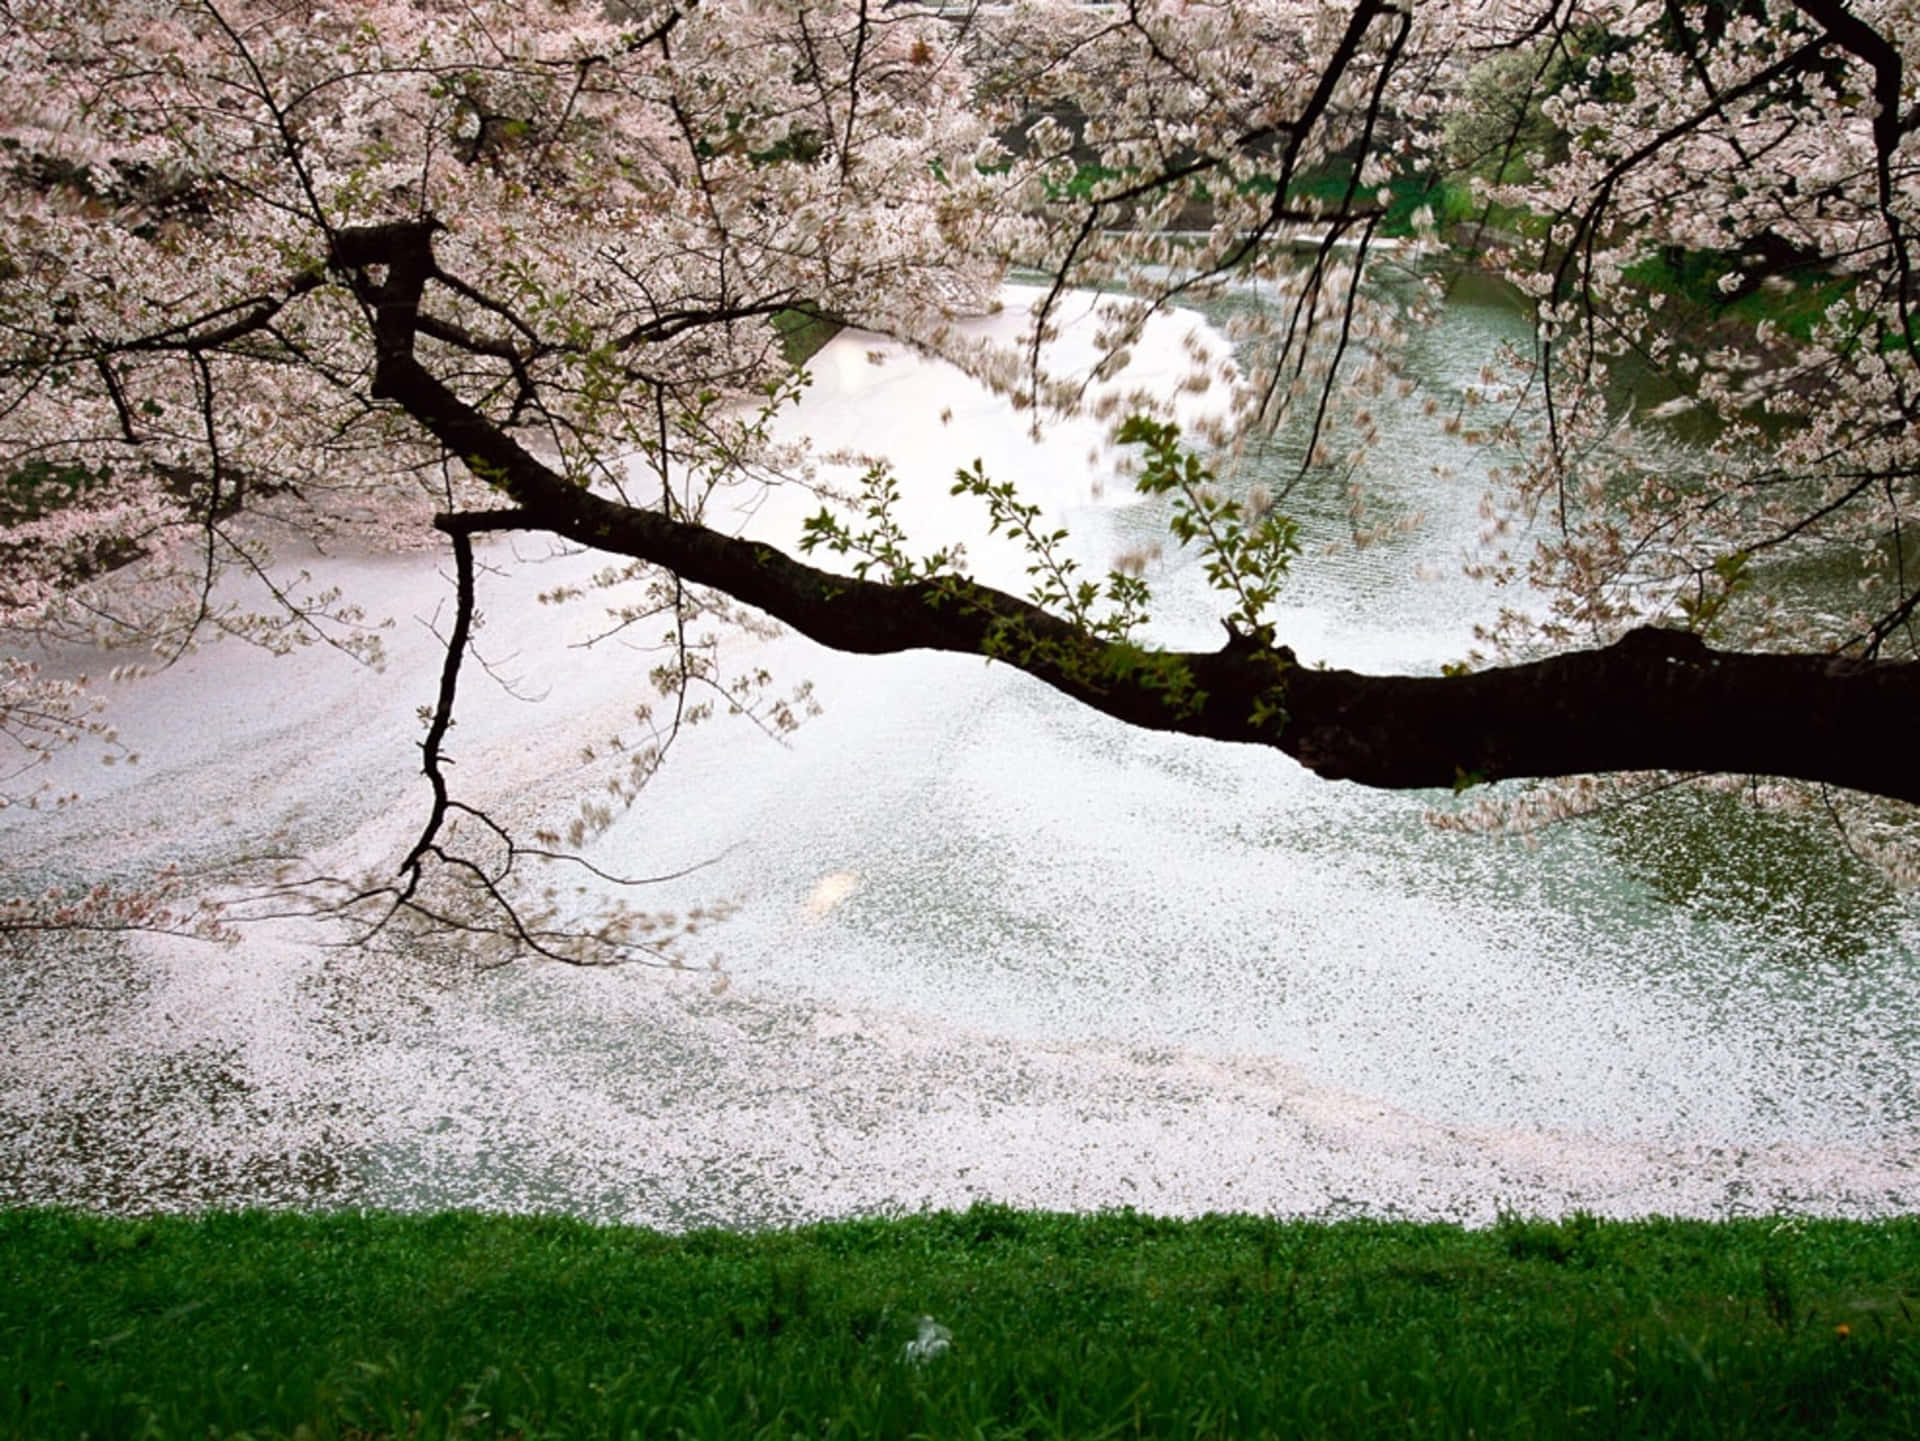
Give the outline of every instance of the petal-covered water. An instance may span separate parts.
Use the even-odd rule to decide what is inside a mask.
[[[129,1208],[240,1203],[540,1208],[668,1225],[749,1224],[997,1199],[1037,1206],[1491,1217],[1498,1212],[1911,1211],[1920,1197],[1920,1008],[1914,908],[1849,861],[1817,825],[1684,796],[1521,844],[1435,831],[1425,813],[1447,797],[1387,795],[1317,780],[1280,755],[1126,730],[1003,668],[953,656],[845,657],[785,636],[752,655],[785,679],[812,678],[827,711],[782,746],[722,720],[684,735],[665,771],[592,850],[601,865],[645,874],[712,862],[647,894],[649,908],[738,907],[693,943],[730,978],[524,965],[477,975],[443,960],[340,949],[307,924],[264,924],[231,949],[176,938],[68,938],[0,954],[0,1199]],[[354,589],[398,625],[384,675],[314,652],[282,661],[219,646],[119,693],[121,729],[142,763],[82,777],[88,799],[60,814],[0,817],[8,885],[307,847],[340,868],[399,853],[423,813],[415,714],[436,674],[430,620],[447,591],[432,558],[356,561]],[[816,386],[787,424],[825,450],[846,444],[895,456],[914,534],[966,541],[982,574],[1017,583],[1020,566],[946,490],[958,464],[1027,477],[1094,567],[1157,536],[1152,509],[1126,503],[1097,426],[1060,426],[1036,444],[1007,406],[922,357],[848,335],[815,360]],[[1361,550],[1344,541],[1344,499],[1297,495],[1309,542],[1280,620],[1301,655],[1362,667],[1433,667],[1462,653],[1495,601],[1457,575],[1478,528],[1476,458],[1443,436],[1415,399],[1382,412],[1381,503],[1424,512],[1423,526]],[[592,604],[555,611],[532,597],[586,566],[525,542],[492,550],[481,647],[525,701],[470,675],[454,737],[455,783],[523,826],[552,822],[597,775],[579,751],[628,725],[652,662],[613,643],[572,649],[597,631]],[[1457,303],[1419,346],[1430,387],[1463,386],[1511,321],[1495,306]],[[1162,639],[1203,646],[1219,631],[1197,564],[1169,552],[1153,569]],[[1187,320],[1170,321],[1135,366],[1177,375]],[[770,504],[752,522],[769,536],[791,535],[802,507]]]

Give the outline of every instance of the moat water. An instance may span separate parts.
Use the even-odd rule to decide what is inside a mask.
[[[840,657],[790,636],[755,644],[743,661],[813,685],[825,712],[779,744],[724,718],[684,734],[665,770],[592,847],[596,863],[630,873],[692,872],[647,890],[649,910],[732,905],[686,952],[726,976],[522,964],[477,974],[445,959],[351,949],[312,923],[263,923],[230,948],[170,937],[70,937],[0,954],[0,1201],[141,1209],[243,1204],[541,1209],[667,1226],[750,1225],[1001,1200],[1026,1206],[1490,1218],[1500,1212],[1881,1214],[1920,1206],[1920,910],[1845,853],[1821,822],[1683,792],[1519,842],[1436,829],[1447,794],[1390,795],[1318,780],[1281,755],[1126,730],[1001,667],[953,656]],[[85,798],[58,813],[0,813],[0,867],[23,884],[181,862],[189,871],[294,848],[344,866],[399,853],[424,810],[415,708],[431,698],[444,561],[430,554],[334,562],[372,611],[398,620],[384,674],[317,651],[279,660],[221,645],[113,693],[137,768],[71,770]],[[1479,534],[1483,458],[1446,436],[1418,398],[1380,408],[1384,442],[1368,479],[1379,515],[1421,518],[1365,548],[1352,545],[1345,496],[1294,492],[1307,543],[1277,620],[1301,656],[1364,669],[1433,669],[1462,655],[1501,599],[1460,575]],[[815,443],[894,453],[917,535],[970,524],[944,495],[957,464],[1026,477],[1093,567],[1160,534],[1153,507],[1126,502],[1094,427],[1065,425],[1037,444],[1009,408],[941,366],[874,339],[845,335],[814,360],[815,386],[784,424]],[[600,773],[580,749],[630,726],[652,660],[594,635],[594,603],[554,611],[533,596],[591,565],[525,542],[488,551],[481,647],[512,692],[471,674],[452,743],[455,781],[523,828],[552,823]],[[1458,394],[1518,321],[1495,295],[1465,295],[1415,341],[1425,393]],[[1151,567],[1159,640],[1209,646],[1220,632],[1198,562],[1169,551]],[[1180,320],[1141,352],[1144,371],[1179,350]],[[774,501],[751,523],[789,535],[799,508]],[[1281,475],[1292,459],[1280,445],[1231,483]],[[972,534],[981,569],[1017,565]]]

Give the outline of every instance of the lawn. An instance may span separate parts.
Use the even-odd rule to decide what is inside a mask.
[[[673,1235],[532,1217],[261,1214],[116,1221],[58,1212],[0,1212],[0,1431],[33,1436],[785,1436],[1920,1435],[1920,1221],[1513,1222],[1488,1230],[1355,1221],[1323,1224],[1221,1216],[1179,1223],[1124,1213],[1069,1217],[980,1207],[968,1212],[837,1223],[786,1232]],[[944,1352],[912,1358],[923,1315],[952,1336]]]

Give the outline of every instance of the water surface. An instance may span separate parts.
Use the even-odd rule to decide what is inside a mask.
[[[1522,843],[1434,830],[1427,814],[1449,796],[1384,794],[1315,779],[1282,755],[1126,730],[1003,668],[955,656],[845,657],[786,636],[747,658],[816,685],[826,712],[781,746],[722,721],[685,735],[666,771],[594,847],[597,862],[635,873],[713,862],[647,896],[661,910],[729,900],[738,910],[689,951],[726,968],[723,993],[706,977],[524,965],[479,975],[437,958],[341,950],[311,925],[263,925],[232,949],[168,938],[73,938],[0,955],[0,1199],[135,1209],[211,1204],[472,1206],[556,1210],[665,1225],[765,1223],[997,1199],[1026,1205],[1492,1218],[1498,1211],[1723,1214],[1784,1208],[1866,1215],[1915,1208],[1920,1042],[1916,912],[1808,822],[1685,794]],[[446,592],[430,558],[357,561],[355,587],[400,622],[384,676],[317,654],[280,662],[219,646],[122,692],[122,730],[147,756],[139,768],[84,776],[87,800],[55,816],[0,816],[0,855],[24,882],[306,847],[339,864],[398,854],[423,807],[413,714],[436,674],[427,619]],[[1477,537],[1484,457],[1445,437],[1416,397],[1382,407],[1375,504],[1425,517],[1421,526],[1364,548],[1352,543],[1343,491],[1296,490],[1308,545],[1280,616],[1282,634],[1308,661],[1427,670],[1460,656],[1499,601],[1458,574]],[[952,469],[980,455],[996,474],[1017,473],[1068,523],[1090,567],[1158,533],[1151,506],[1127,504],[1094,429],[1065,427],[1037,446],[1002,403],[896,347],[845,336],[814,362],[820,382],[788,424],[820,445],[895,450],[916,528],[971,539],[983,572],[1019,577],[944,494]],[[591,608],[556,612],[531,600],[573,566],[525,543],[492,551],[482,644],[531,703],[473,681],[455,733],[456,781],[521,825],[553,822],[598,775],[580,745],[630,726],[649,660],[614,646],[571,650],[596,630]],[[1515,317],[1488,298],[1458,300],[1415,347],[1424,383],[1443,396],[1466,386]],[[1197,563],[1170,552],[1153,569],[1159,639],[1204,646],[1220,633]],[[1238,485],[1288,473],[1285,440],[1229,478]],[[774,503],[754,523],[775,533],[799,512]]]

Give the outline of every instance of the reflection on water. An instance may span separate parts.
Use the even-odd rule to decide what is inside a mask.
[[[1491,1217],[1498,1211],[1913,1210],[1920,1139],[1916,912],[1805,818],[1754,815],[1728,798],[1674,794],[1521,844],[1435,831],[1424,816],[1446,797],[1385,795],[1315,780],[1280,755],[1128,731],[1019,676],[955,656],[844,657],[784,638],[761,657],[783,675],[812,677],[829,710],[783,748],[717,726],[695,733],[595,857],[627,872],[719,860],[648,897],[661,910],[732,898],[740,909],[711,937],[733,980],[723,995],[695,977],[531,967],[454,978],[423,959],[328,949],[296,926],[263,927],[232,951],[172,940],[48,941],[0,953],[0,1198],[121,1208],[233,1202],[542,1208],[670,1225],[754,1224],[992,1199],[1047,1206]],[[303,656],[296,685],[219,651],[144,683],[128,725],[276,683],[273,703],[238,707],[216,745],[176,726],[145,771],[67,812],[0,830],[10,870],[51,879],[75,856],[132,869],[177,848],[261,847],[288,819],[342,847],[406,831],[411,707],[431,684],[430,645],[376,681]],[[1434,667],[1461,654],[1494,602],[1457,573],[1477,533],[1483,457],[1445,438],[1416,396],[1381,403],[1380,504],[1425,514],[1422,528],[1355,547],[1343,492],[1295,491],[1308,542],[1280,624],[1300,653],[1362,667]],[[512,818],[532,817],[579,743],[640,697],[614,665],[553,646],[554,615],[529,603],[555,569],[506,565],[485,590],[491,643],[553,696],[535,708],[472,690],[462,708],[463,775]],[[903,352],[876,369],[859,337],[842,379],[862,396],[811,395],[794,421],[824,447],[861,440],[873,405],[956,404],[961,431],[902,475],[930,493],[978,446],[997,474],[1081,461],[1085,441],[1041,453]],[[1417,340],[1415,363],[1437,389],[1467,385],[1512,315],[1462,301]],[[1171,553],[1152,568],[1163,640],[1211,645],[1220,632],[1197,564]],[[1152,506],[1062,500],[1086,561],[1098,565],[1158,530]],[[427,615],[438,590],[393,571],[391,610]],[[1292,463],[1283,440],[1230,481],[1246,485]],[[338,739],[321,765],[309,739]]]
[[[1625,873],[1646,886],[1656,904],[1746,931],[1754,948],[1777,952],[1785,964],[1812,968],[1827,963],[1867,963],[1902,918],[1901,899],[1880,872],[1836,843],[1832,823],[1824,814],[1791,814],[1758,809],[1737,794],[1681,790],[1602,816],[1597,823]]]

